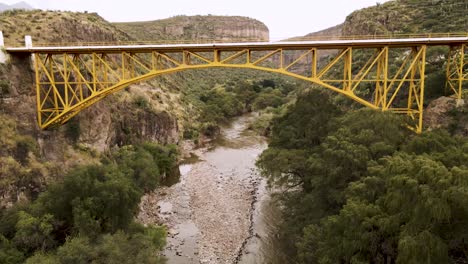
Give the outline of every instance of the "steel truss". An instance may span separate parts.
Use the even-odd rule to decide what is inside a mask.
[[[468,80],[468,44],[463,44],[458,46],[451,46],[449,51],[447,64],[446,71],[447,80],[446,85],[446,94],[452,94],[460,103],[463,95],[463,90],[467,88]]]
[[[74,53],[65,51],[34,53],[34,59],[36,78],[38,123],[41,128],[45,129],[63,124],[84,109],[107,96],[132,84],[138,83],[160,75],[193,69],[200,69],[216,67],[253,69],[282,74],[300,79],[334,91],[372,109],[394,112],[407,115],[413,120],[410,127],[418,133],[422,132],[423,124],[425,64],[427,45],[416,45],[407,47],[383,45],[367,47],[342,47],[333,51],[318,47],[265,48],[257,49],[246,46],[238,49],[216,47],[200,50],[184,47],[167,51],[155,49],[129,50],[93,51]],[[466,44],[460,48],[452,47],[450,63],[447,63],[448,85],[455,93],[461,99],[461,87],[467,76],[464,65],[464,55],[459,59],[456,54],[465,54]]]

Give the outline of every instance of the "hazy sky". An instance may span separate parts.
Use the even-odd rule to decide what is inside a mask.
[[[270,39],[276,40],[303,35],[333,26],[343,22],[346,16],[356,9],[374,5],[378,2],[386,2],[384,0],[268,0],[152,0],[36,0],[24,0],[35,7],[45,9],[81,11],[97,12],[107,20],[112,22],[129,21],[140,21],[161,19],[177,15],[236,15],[252,17],[265,23],[270,30]],[[0,0],[0,2],[12,4],[21,0]]]

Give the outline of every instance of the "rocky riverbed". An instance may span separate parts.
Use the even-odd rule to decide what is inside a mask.
[[[144,197],[140,205],[141,209],[138,218],[144,224],[163,224],[167,226],[169,234],[167,247],[164,252],[168,259],[168,264],[197,263],[258,263],[260,251],[260,241],[262,230],[260,213],[261,203],[267,195],[264,179],[258,173],[255,166],[255,162],[258,156],[267,146],[264,139],[246,131],[247,124],[255,117],[251,116],[244,116],[237,119],[229,126],[222,129],[220,138],[209,148],[193,150],[193,154],[199,157],[199,161],[194,163],[180,166],[181,177],[178,183],[169,187],[164,187]]]

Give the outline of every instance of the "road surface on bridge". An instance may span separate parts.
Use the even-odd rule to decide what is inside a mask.
[[[147,50],[157,50],[163,52],[176,52],[182,50],[188,50],[196,52],[210,51],[217,48],[227,51],[231,50],[236,51],[246,48],[257,51],[274,49],[295,50],[301,50],[313,48],[322,49],[340,49],[348,47],[372,48],[388,46],[395,47],[407,47],[424,45],[431,46],[435,46],[444,45],[448,46],[464,44],[468,42],[468,35],[467,37],[421,38],[395,39],[372,39],[366,40],[362,39],[356,40],[328,40],[306,41],[291,41],[269,42],[253,42],[231,43],[193,44],[176,44],[150,45],[146,44],[138,45],[107,45],[59,46],[15,47],[6,47],[5,50],[9,53],[60,53],[65,52],[74,53],[105,52],[117,52],[126,51],[141,52]]]

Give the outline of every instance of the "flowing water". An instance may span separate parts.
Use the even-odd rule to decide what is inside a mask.
[[[269,197],[265,181],[259,174],[254,163],[259,155],[267,146],[264,138],[246,130],[247,126],[256,117],[249,115],[234,120],[231,125],[223,128],[220,136],[209,149],[195,151],[198,161],[180,166],[180,177],[177,183],[171,186],[160,190],[152,197],[148,198],[147,205],[159,208],[155,216],[169,228],[168,244],[163,253],[168,259],[168,264],[205,263],[240,263],[244,264],[263,263],[262,250],[262,240],[267,237],[266,228],[262,211]]]

